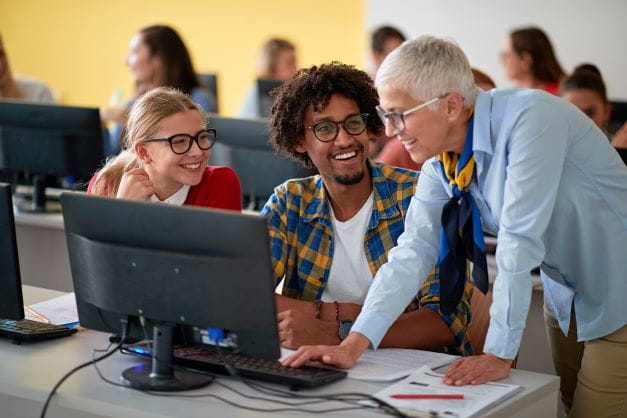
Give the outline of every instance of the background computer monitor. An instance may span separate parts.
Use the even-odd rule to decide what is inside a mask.
[[[627,101],[610,101],[611,108],[611,112],[610,119],[608,125],[608,131],[612,134],[619,130],[627,121]]]
[[[64,193],[61,197],[73,281],[80,323],[84,327],[122,335],[121,319],[129,318],[131,325],[130,335],[142,339],[152,331],[155,356],[164,363],[152,367],[160,370],[158,374],[171,377],[159,380],[145,378],[152,370],[147,366],[123,375],[131,385],[145,388],[167,390],[168,386],[190,388],[171,378],[172,338],[189,339],[200,330],[215,327],[226,331],[225,350],[268,359],[278,359],[280,355],[268,234],[266,220],[259,216],[198,208],[170,206],[94,197],[78,193]],[[141,329],[139,316],[145,318],[147,330]],[[137,376],[137,370],[144,372],[144,378]]]
[[[268,135],[268,122],[263,120],[240,119],[219,117],[210,117],[210,125],[217,130],[217,140],[212,150],[209,164],[227,166],[234,169],[239,176],[243,198],[243,206],[250,210],[260,210],[276,187],[288,179],[305,177],[316,174],[316,170],[306,168],[286,156],[276,154],[269,142]]]
[[[276,88],[282,85],[284,83],[282,81],[274,79],[258,79],[257,82],[258,104],[259,114],[260,117],[269,117],[271,114],[272,107],[274,103],[274,97],[270,93]]]
[[[19,320],[24,319],[24,315],[19,262],[17,250],[16,237],[12,203],[11,187],[7,184],[0,183],[0,319],[4,319]]]
[[[207,88],[213,95],[216,104],[215,113],[219,113],[219,100],[218,91],[217,74],[211,73],[198,73],[197,75],[199,79],[203,86]]]
[[[0,172],[7,174],[25,174],[33,178],[33,197],[29,205],[33,211],[45,211],[45,176],[71,176],[79,181],[87,182],[103,161],[104,155],[102,134],[103,132],[98,109],[2,101],[0,105]]]

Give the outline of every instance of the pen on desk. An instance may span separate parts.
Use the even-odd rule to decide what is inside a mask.
[[[33,316],[43,322],[49,324],[52,322],[47,318],[30,307],[25,305],[24,304],[24,309]]]
[[[394,394],[389,396],[390,398],[397,399],[423,399],[428,400],[426,399],[439,400],[457,400],[464,399],[464,394]]]

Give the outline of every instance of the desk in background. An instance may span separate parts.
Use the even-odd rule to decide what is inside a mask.
[[[80,363],[90,359],[92,348],[105,348],[108,344],[107,334],[86,329],[73,336],[36,344],[13,345],[9,340],[0,340],[0,403],[3,415],[17,418],[38,416],[49,391],[65,373]],[[296,415],[311,416],[294,412],[280,413],[263,413],[237,409],[210,397],[198,398],[158,397],[110,385],[100,380],[92,366],[79,371],[65,382],[53,399],[47,417],[98,417],[106,416],[127,417],[155,417],[174,416],[199,417],[216,416],[223,417],[292,416]],[[525,390],[490,411],[487,417],[514,417],[555,418],[557,413],[558,391],[558,377],[519,370],[515,370],[504,382],[522,385]],[[362,392],[373,393],[381,389],[384,385],[346,379],[312,391],[302,391],[305,393]],[[262,408],[277,408],[281,405],[241,397],[214,383],[208,387],[183,393],[211,393],[239,403]],[[137,359],[117,353],[100,363],[103,374],[110,379],[118,381],[121,371],[136,363]],[[31,304],[61,293],[24,286],[25,303]],[[240,382],[231,378],[218,378],[228,385],[250,395],[259,395]],[[331,414],[340,417],[383,416],[363,409]],[[331,402],[323,408],[342,406]]]
[[[35,286],[69,292],[73,290],[70,267],[62,214],[58,213],[42,214],[30,214],[16,212],[15,217],[16,232],[22,283]]]

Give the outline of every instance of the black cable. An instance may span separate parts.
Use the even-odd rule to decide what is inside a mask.
[[[257,412],[302,412],[316,414],[328,413],[346,411],[350,410],[363,409],[362,406],[355,407],[333,408],[318,410],[309,410],[295,407],[281,408],[261,408],[244,405],[238,403],[214,394],[188,394],[180,393],[174,394],[162,393],[133,387],[118,383],[106,378],[98,367],[96,363],[92,363],[99,377],[105,382],[114,386],[130,389],[153,396],[168,397],[191,398],[199,398],[208,397],[213,398],[237,408],[249,410]],[[250,397],[222,383],[220,385],[244,397],[289,405],[289,403],[266,398]],[[198,372],[197,370],[189,369],[181,367],[176,368],[191,370]],[[318,403],[326,402],[327,401],[319,400]],[[208,373],[208,375],[213,375]]]
[[[94,358],[92,352],[92,360],[81,364],[77,366],[65,374],[55,385],[49,394],[45,402],[40,415],[40,418],[44,418],[51,401],[58,389],[69,377],[81,369],[86,367],[90,365],[105,359],[109,357],[117,351],[124,344],[127,332],[128,320],[121,320],[123,327],[124,332],[123,337],[121,341],[116,348],[97,358]]]
[[[98,359],[94,358],[94,353],[102,350],[92,350],[92,361],[82,364],[70,372],[64,379],[79,369],[92,364],[100,378],[105,382],[114,386],[131,389],[154,396],[191,398],[210,397],[238,408],[259,412],[302,412],[316,414],[362,409],[377,409],[387,414],[399,417],[407,416],[389,404],[368,394],[362,393],[344,393],[325,395],[311,395],[297,394],[262,385],[244,378],[225,358],[218,344],[216,344],[218,355],[230,375],[239,379],[252,390],[262,393],[292,399],[305,399],[305,402],[289,402],[256,396],[247,395],[221,382],[215,382],[219,385],[243,397],[268,402],[278,403],[290,407],[284,408],[260,408],[239,404],[214,394],[167,394],[141,389],[118,383],[106,378],[97,366],[97,362],[111,355],[116,351],[120,350],[125,341],[129,325],[128,320],[123,330],[123,337],[121,342],[115,349]],[[298,408],[300,406],[323,403],[332,401],[354,405],[349,407],[313,410]],[[185,370],[217,377],[214,373],[202,373],[201,371],[172,364],[173,368]],[[373,402],[377,406],[365,405],[357,402],[367,400]],[[145,324],[140,320],[141,325],[146,335]],[[152,359],[154,356],[154,350],[150,350]]]
[[[87,361],[75,367],[64,375],[57,383],[52,389],[48,395],[40,416],[42,418],[46,417],[46,412],[52,398],[55,394],[59,388],[68,378],[81,369],[97,362],[105,359],[110,356],[114,353],[121,347],[124,342],[122,341],[116,348],[97,358],[92,358],[92,360]]]
[[[266,386],[256,382],[251,382],[240,374],[237,369],[228,363],[221,350],[219,344],[215,344],[216,349],[219,357],[224,364],[227,370],[231,376],[238,378],[246,385],[253,390],[274,396],[280,396],[292,399],[320,399],[326,401],[334,401],[347,403],[355,405],[359,405],[359,408],[369,408],[378,409],[387,414],[403,418],[408,416],[388,403],[377,398],[369,394],[361,393],[343,393],[324,395],[307,395],[290,392]],[[356,402],[365,400],[375,402],[376,406],[357,404]],[[354,397],[356,399],[345,399]]]
[[[256,396],[252,396],[244,393],[221,382],[216,381],[215,383],[234,393],[245,398],[275,403],[288,406],[287,408],[263,408],[244,405],[217,395],[208,393],[202,394],[193,394],[177,393],[175,394],[163,393],[132,387],[112,381],[103,375],[96,363],[92,363],[100,379],[109,384],[115,386],[135,390],[139,392],[154,396],[166,397],[197,398],[209,397],[238,408],[258,412],[301,412],[315,414],[319,414],[364,409],[379,409],[387,414],[391,413],[384,408],[354,403],[355,401],[368,399],[370,395],[362,394],[311,395],[313,396],[291,394],[272,388],[283,396],[294,399],[299,397],[309,399],[302,402],[288,402],[280,400]],[[343,402],[356,406],[315,410],[300,408],[305,405],[325,403],[330,401]],[[172,368],[203,374],[214,377],[218,377],[215,374],[172,364]],[[256,388],[239,374],[236,369],[229,365],[235,376],[237,376],[252,389],[258,392],[264,392]],[[354,396],[358,399],[343,399],[342,395]],[[228,364],[222,356],[222,360],[226,365]],[[392,415],[401,416],[406,416],[397,414],[392,413]],[[93,350],[92,357],[94,352],[99,350]],[[116,351],[120,348],[116,346]],[[276,394],[270,394],[276,396]]]

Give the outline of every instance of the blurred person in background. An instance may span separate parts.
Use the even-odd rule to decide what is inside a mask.
[[[48,103],[53,103],[54,101],[52,94],[48,87],[43,83],[36,80],[17,77],[13,77],[9,63],[8,56],[1,37],[0,38],[0,99],[22,100],[31,102]]]
[[[129,47],[129,54],[126,59],[126,63],[136,86],[136,95],[123,106],[115,106],[101,110],[101,117],[105,123],[113,122],[115,124],[108,139],[106,152],[109,156],[117,154],[121,151],[122,133],[122,127],[126,121],[129,109],[136,100],[143,94],[155,88],[163,86],[175,88],[186,94],[190,95],[193,101],[199,105],[204,112],[212,113],[216,111],[216,101],[210,91],[201,84],[194,69],[190,55],[183,41],[177,32],[172,27],[161,25],[153,25],[142,29],[132,38]]]
[[[264,45],[258,59],[258,79],[269,79],[281,81],[286,81],[293,77],[297,70],[297,63],[296,48],[294,44],[287,40],[279,38],[270,38]],[[263,117],[262,112],[259,106],[259,95],[256,82],[248,91],[242,103],[238,112],[238,117],[249,118],[254,118]]]
[[[562,83],[560,91],[561,96],[575,105],[594,121],[597,126],[611,139],[613,145],[618,148],[627,148],[627,123],[623,124],[613,137],[608,131],[608,125],[611,113],[611,105],[607,97],[606,87],[599,69],[595,66],[591,64],[581,64]]]
[[[528,27],[515,30],[511,32],[506,39],[504,48],[501,54],[501,61],[507,77],[514,82],[514,87],[523,88],[541,89],[555,95],[559,93],[559,84],[565,73],[558,61],[548,36],[540,29],[535,27]]]
[[[406,39],[405,35],[399,30],[391,26],[382,26],[373,31],[371,38],[371,48],[373,68],[372,78],[374,79],[376,72],[387,55],[403,43]]]

